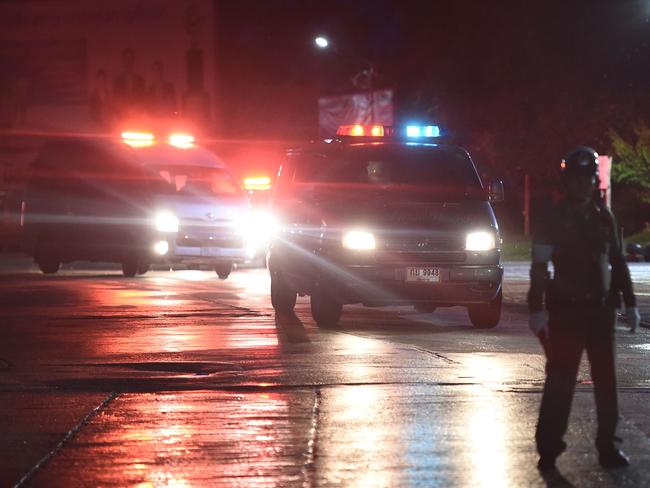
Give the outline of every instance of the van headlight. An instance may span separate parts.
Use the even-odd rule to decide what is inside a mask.
[[[157,231],[164,232],[178,232],[179,226],[179,219],[172,213],[168,211],[163,211],[156,214],[154,220],[154,224]]]
[[[465,250],[470,251],[486,251],[494,249],[496,247],[496,243],[495,236],[493,232],[481,231],[476,232],[472,232],[467,234],[466,239],[466,243]]]
[[[267,243],[277,232],[278,228],[278,224],[277,220],[273,214],[266,210],[254,210],[241,217],[238,223],[238,231],[244,238],[250,241],[254,241],[259,244]]]
[[[353,230],[343,233],[342,244],[344,248],[352,250],[372,250],[376,249],[376,242],[373,234],[369,232],[361,230]]]
[[[238,232],[242,236],[246,254],[249,258],[253,258],[256,254],[260,253],[261,255],[265,254],[270,242],[276,235],[278,228],[278,224],[277,220],[273,214],[267,210],[254,210],[242,216],[237,224]]]

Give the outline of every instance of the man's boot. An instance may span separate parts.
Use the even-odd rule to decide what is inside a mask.
[[[556,469],[555,463],[557,458],[566,448],[566,443],[563,441],[559,441],[552,450],[546,449],[540,449],[540,457],[538,461],[537,466],[538,470],[542,472],[546,472],[551,471]]]
[[[623,442],[622,439],[616,436],[610,438],[609,435],[607,440],[597,439],[596,444],[599,454],[599,463],[606,468],[619,468],[629,466],[630,464],[629,458],[619,449],[615,446],[615,442]]]
[[[630,465],[629,459],[623,452],[612,445],[611,447],[603,449],[599,449],[599,462],[603,467],[608,468],[617,468],[626,467]]]

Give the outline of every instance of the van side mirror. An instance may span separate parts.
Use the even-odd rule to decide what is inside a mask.
[[[493,181],[489,184],[488,191],[488,197],[490,202],[503,202],[505,198],[504,195],[504,186],[502,180],[498,179]]]

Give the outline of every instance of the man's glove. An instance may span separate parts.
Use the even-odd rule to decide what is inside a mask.
[[[626,320],[629,327],[630,328],[630,332],[635,333],[639,325],[640,321],[640,314],[637,307],[630,307],[626,309]]]
[[[544,339],[548,337],[548,323],[545,311],[540,311],[538,312],[532,312],[529,317],[529,327],[532,332],[540,339]]]

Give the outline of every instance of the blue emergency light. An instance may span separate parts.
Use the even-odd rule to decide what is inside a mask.
[[[424,137],[429,138],[440,137],[440,130],[439,126],[433,125],[422,126],[416,125],[408,125],[406,128],[406,136],[410,138],[417,138]]]

